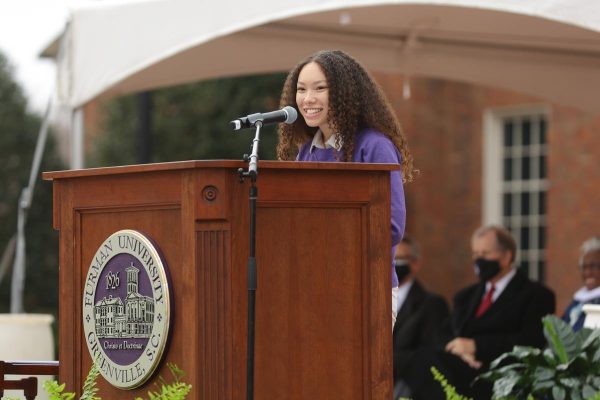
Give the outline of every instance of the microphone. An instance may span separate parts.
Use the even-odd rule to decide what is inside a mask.
[[[265,125],[275,123],[281,123],[292,124],[296,120],[298,115],[296,109],[290,106],[286,106],[283,109],[275,111],[263,113],[256,113],[230,121],[230,124],[234,130],[237,130],[254,127],[256,123],[260,121],[262,125]]]

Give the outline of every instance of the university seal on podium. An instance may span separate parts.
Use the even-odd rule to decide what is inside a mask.
[[[85,338],[91,357],[96,362],[103,377],[113,386],[123,389],[134,389],[148,380],[160,362],[167,342],[170,327],[171,303],[167,267],[158,250],[147,236],[133,230],[122,230],[112,234],[99,247],[92,259],[85,282],[83,297],[83,322]]]

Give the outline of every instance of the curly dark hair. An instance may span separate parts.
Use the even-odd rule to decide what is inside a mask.
[[[366,70],[354,59],[343,51],[335,50],[333,51],[320,51],[306,58],[293,68],[286,78],[280,101],[280,107],[291,105],[297,108],[296,97],[296,90],[299,73],[304,66],[313,62],[319,65],[326,77],[329,90],[329,103],[328,120],[333,131],[337,133],[336,145],[342,144],[341,153],[344,161],[351,160],[354,148],[354,139],[360,129],[369,127],[379,131],[389,138],[399,150],[402,158],[402,174],[405,182],[411,182],[417,171],[413,168],[413,159],[399,122],[383,91]],[[279,130],[279,142],[277,146],[277,155],[280,160],[293,160],[301,146],[313,137],[318,128],[308,126],[303,118],[298,118],[294,124],[281,124]]]

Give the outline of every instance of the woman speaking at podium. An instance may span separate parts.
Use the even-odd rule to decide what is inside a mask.
[[[280,103],[281,107],[291,105],[298,109],[302,117],[292,124],[280,124],[277,152],[279,160],[290,160],[324,162],[341,162],[388,163],[401,165],[401,170],[391,171],[391,241],[390,266],[392,285],[392,328],[398,312],[398,281],[392,261],[394,252],[404,233],[406,214],[403,182],[410,182],[413,178],[413,160],[398,120],[384,93],[366,70],[349,55],[341,51],[320,51],[310,56],[294,67],[288,75],[282,93]]]

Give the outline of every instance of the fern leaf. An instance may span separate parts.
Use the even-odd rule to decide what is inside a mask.
[[[457,393],[455,387],[448,383],[448,382],[444,375],[435,367],[431,367],[431,371],[433,375],[435,380],[439,382],[443,389],[446,395],[446,400],[473,400],[472,398],[468,398]]]
[[[75,393],[67,392],[63,393],[66,385],[64,383],[59,385],[57,381],[53,380],[48,380],[43,383],[43,387],[45,391],[46,391],[48,395],[50,400],[73,400],[75,397]]]
[[[102,399],[95,394],[99,391],[97,387],[96,388],[97,378],[99,374],[99,369],[96,363],[94,361],[90,370],[84,382],[83,391],[82,396],[81,394],[80,400],[100,400]]]

